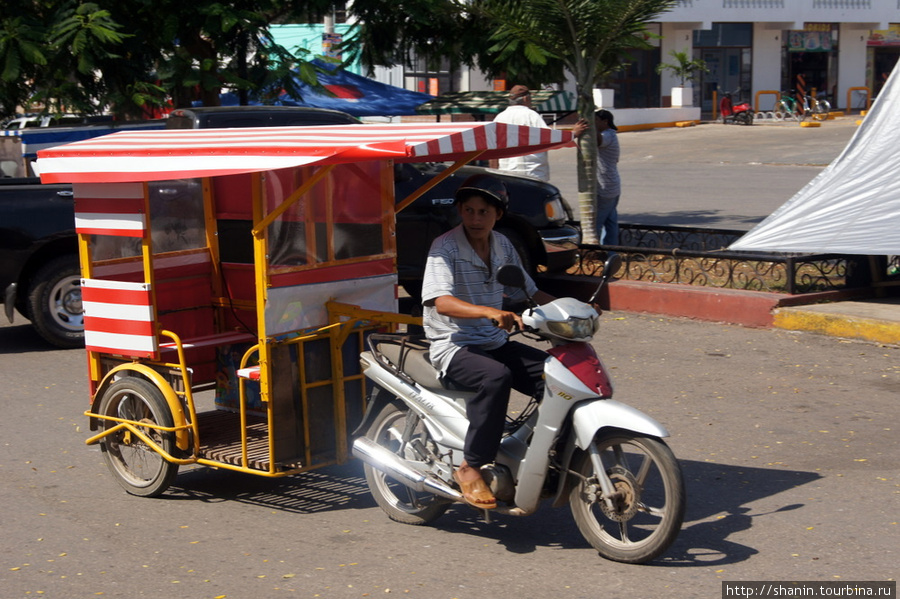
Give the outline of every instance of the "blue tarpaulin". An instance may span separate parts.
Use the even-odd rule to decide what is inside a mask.
[[[391,116],[414,115],[418,106],[433,99],[431,95],[412,91],[378,82],[340,69],[336,66],[316,59],[313,63],[329,72],[317,74],[319,83],[335,96],[324,94],[303,83],[297,82],[302,91],[302,99],[296,99],[283,95],[277,103],[286,106],[304,106],[322,108],[342,111],[358,117],[367,116]]]

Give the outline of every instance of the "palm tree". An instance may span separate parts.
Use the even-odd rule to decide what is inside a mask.
[[[677,0],[496,0],[485,3],[487,12],[499,25],[492,38],[498,51],[508,51],[513,48],[537,63],[560,60],[575,79],[578,115],[589,123],[589,128],[579,141],[578,181],[579,185],[578,205],[586,243],[596,243],[594,218],[597,183],[595,166],[597,154],[593,91],[611,72],[621,67],[630,50],[648,47],[646,24],[673,7]]]
[[[675,63],[662,63],[656,66],[656,73],[661,73],[667,70],[672,71],[672,74],[679,78],[681,86],[685,86],[686,82],[694,80],[700,73],[709,71],[705,61],[698,59],[692,59],[687,51],[681,51],[673,50],[668,53],[675,59]]]

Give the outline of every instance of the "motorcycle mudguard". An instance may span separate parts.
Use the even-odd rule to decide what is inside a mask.
[[[351,439],[365,434],[377,415],[379,414],[384,405],[393,401],[402,402],[391,394],[378,386],[374,387],[361,422],[351,434]]]
[[[613,400],[586,401],[573,409],[571,415],[576,445],[583,450],[588,448],[599,430],[606,428],[616,428],[662,438],[670,435],[662,424],[633,407]]]
[[[567,474],[573,456],[577,448],[585,451],[597,436],[598,432],[605,428],[613,428],[661,438],[668,437],[669,433],[662,424],[629,405],[611,400],[595,400],[585,402],[573,409],[571,416],[572,433],[567,440],[561,456],[562,473],[559,480],[556,494],[553,500],[553,507],[560,507],[568,502],[569,491],[572,487],[574,478]]]

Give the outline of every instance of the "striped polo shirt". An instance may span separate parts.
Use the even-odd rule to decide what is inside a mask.
[[[491,263],[489,268],[477,254],[466,238],[463,226],[460,225],[435,239],[431,247],[425,268],[422,295],[423,304],[445,295],[451,295],[468,303],[502,309],[504,294],[517,302],[525,299],[522,290],[504,287],[496,279],[496,273],[501,266],[508,264],[521,265],[520,257],[507,237],[493,230],[491,236]],[[433,305],[423,305],[423,324],[427,336],[431,341],[430,358],[433,365],[443,374],[456,351],[462,346],[473,345],[483,346],[487,349],[496,349],[507,341],[508,333],[495,325],[488,318],[472,319],[456,319],[439,314]],[[534,295],[537,291],[537,286],[525,272],[527,294]]]

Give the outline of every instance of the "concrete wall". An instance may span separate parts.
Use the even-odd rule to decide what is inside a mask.
[[[758,91],[781,91],[781,50],[783,42],[782,38],[783,32],[780,28],[773,28],[767,23],[754,23],[753,34],[752,67],[751,79],[752,85],[750,100],[755,105]],[[759,97],[759,110],[764,111],[773,109],[778,96],[773,94],[765,94]]]
[[[857,25],[850,23],[841,23],[839,34],[838,69],[838,86],[837,97],[832,99],[832,107],[847,109],[847,92],[850,88],[866,86],[866,72],[867,40],[870,33],[868,28],[864,29]],[[900,13],[896,16],[900,19]]]
[[[866,29],[886,29],[889,23],[897,19],[898,6],[896,0],[872,0],[865,2],[850,0],[682,0],[671,10],[661,15],[657,20],[664,23],[692,23],[703,29],[709,29],[714,22],[759,22],[778,23],[779,29],[803,29],[804,22],[851,23],[866,24]]]

